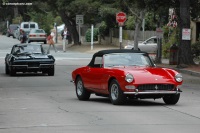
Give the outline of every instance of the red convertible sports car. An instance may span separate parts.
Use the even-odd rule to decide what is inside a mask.
[[[178,102],[181,92],[180,87],[183,81],[182,79],[182,75],[176,71],[168,68],[164,68],[156,67],[146,52],[130,50],[128,49],[118,49],[114,50],[103,50],[98,52],[94,54],[90,63],[86,66],[79,68],[75,69],[72,73],[72,80],[75,84],[76,94],[79,100],[88,100],[93,92],[98,96],[106,96],[110,98],[111,102],[115,105],[125,104],[127,98],[143,99],[150,98],[152,99],[163,98],[163,101],[167,104],[175,104]]]

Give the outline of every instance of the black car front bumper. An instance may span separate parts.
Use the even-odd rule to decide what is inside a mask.
[[[33,63],[29,63],[26,65],[10,65],[10,68],[13,70],[15,70],[15,72],[27,72],[25,71],[29,72],[34,71],[32,72],[39,71],[43,71],[53,68],[55,64],[43,64]]]

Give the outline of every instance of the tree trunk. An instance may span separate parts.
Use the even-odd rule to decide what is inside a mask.
[[[75,45],[79,44],[80,46],[81,42],[79,40],[79,35],[77,30],[75,21],[69,17],[67,15],[64,11],[59,11],[60,17],[61,15],[62,20],[65,24],[65,25],[67,28],[71,36],[71,39],[70,37],[69,42],[72,42],[73,39],[74,44],[77,44]]]
[[[134,37],[134,50],[138,50],[138,38],[141,26],[142,26],[142,20],[144,19],[145,11],[143,10],[144,11],[140,11],[139,16],[140,17],[136,18],[135,28]]]
[[[190,65],[194,64],[193,59],[192,61],[191,48],[191,40],[182,40],[182,30],[183,28],[190,29],[190,0],[179,0],[180,4],[180,18],[179,22],[180,34],[180,38],[179,38],[180,40],[178,56],[178,66],[176,67],[184,67],[181,65],[185,64],[186,65]]]
[[[15,6],[14,9],[14,18],[18,17],[18,6]]]

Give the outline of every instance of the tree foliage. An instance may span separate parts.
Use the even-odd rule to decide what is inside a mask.
[[[146,29],[154,29],[161,26],[166,25],[168,18],[168,14],[169,8],[174,8],[178,16],[178,26],[180,31],[182,31],[182,28],[190,28],[190,18],[194,20],[199,17],[200,11],[200,5],[199,0],[137,0],[77,0],[58,0],[54,1],[50,0],[43,1],[37,0],[22,0],[25,2],[31,2],[34,4],[31,6],[19,6],[18,9],[19,16],[23,16],[22,17],[24,21],[28,21],[32,18],[36,19],[35,17],[28,12],[34,12],[32,14],[34,14],[42,17],[42,22],[45,17],[41,16],[45,14],[47,16],[52,13],[52,17],[60,16],[62,20],[68,28],[72,35],[73,40],[75,44],[80,43],[79,37],[76,28],[76,15],[84,15],[84,23],[89,25],[94,24],[95,25],[99,23],[104,22],[107,28],[103,34],[108,34],[108,28],[118,27],[115,18],[116,12],[122,11],[126,13],[128,17],[128,20],[125,28],[133,28],[132,23],[137,34],[134,35],[134,41],[138,39],[137,35],[141,28],[142,19],[145,18],[146,20]],[[180,49],[179,58],[180,64],[192,64],[191,59],[191,41],[182,41],[181,38],[181,32],[180,32],[179,41],[179,45]],[[0,19],[4,21],[13,19],[14,14],[13,10],[14,6],[6,6],[0,8],[0,13],[1,17]],[[23,2],[18,0],[5,0],[8,2]],[[47,20],[46,24],[52,23],[51,20]]]

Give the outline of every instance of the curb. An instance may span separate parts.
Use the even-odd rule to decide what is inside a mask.
[[[188,70],[183,69],[173,68],[174,69],[180,72],[181,73],[187,74],[193,76],[200,77],[200,72],[199,72]]]

